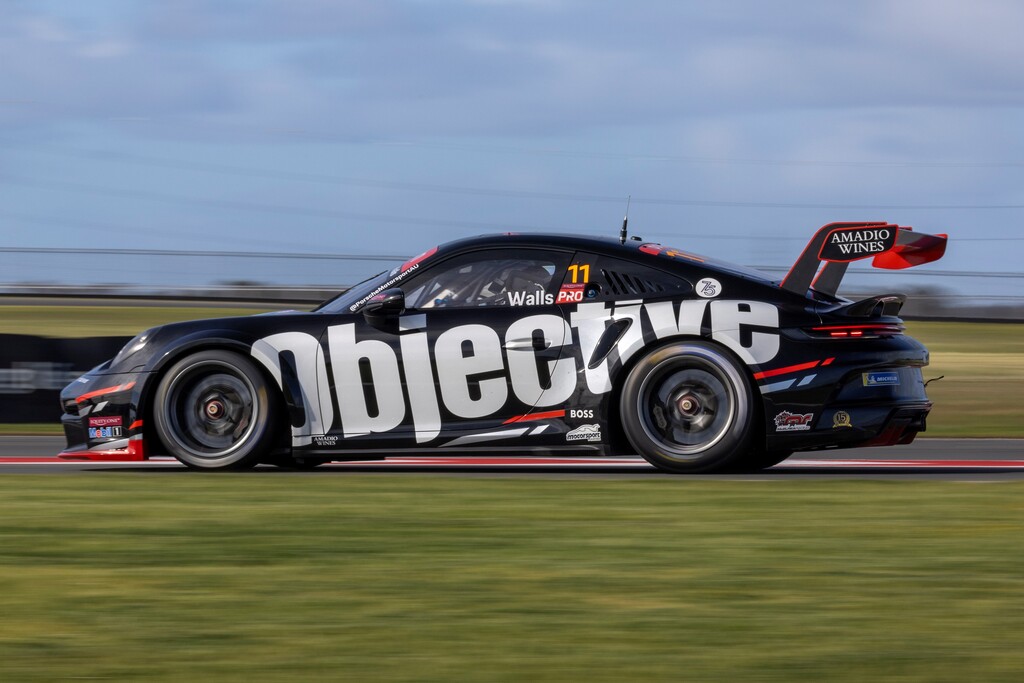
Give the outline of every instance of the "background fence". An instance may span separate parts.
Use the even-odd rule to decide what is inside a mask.
[[[51,423],[59,420],[62,412],[59,402],[60,391],[80,375],[116,354],[127,341],[128,337],[104,337],[64,339],[23,335],[0,334],[0,423]]]
[[[405,261],[411,254],[363,254],[283,253],[121,249],[55,249],[0,247],[0,295],[43,297],[133,297],[278,302],[306,305],[321,301],[354,284]],[[1024,319],[1024,273],[938,270],[927,266],[895,272],[854,265],[846,275],[841,293],[852,298],[893,291],[908,293],[911,297],[903,313],[910,316],[1004,319]],[[758,269],[781,280],[789,267],[754,265]]]

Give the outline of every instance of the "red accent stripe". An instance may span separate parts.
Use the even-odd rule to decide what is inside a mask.
[[[130,425],[129,430],[134,430],[143,426],[143,421],[141,420],[136,420]]]
[[[785,374],[811,369],[819,365],[819,361],[811,361],[813,362],[804,363],[755,373],[753,377],[757,380],[763,379]]]
[[[80,403],[95,397],[110,394],[126,391],[134,387],[136,381],[132,381],[120,385],[114,386],[106,387],[85,393],[76,398],[76,403]]]
[[[355,467],[360,468],[419,467],[423,468],[509,466],[531,467],[544,466],[610,467],[639,468],[651,469],[649,464],[638,458],[533,458],[529,457],[487,458],[447,458],[424,457],[413,459],[335,462],[326,466],[333,468]],[[817,460],[792,458],[776,466],[775,470],[814,468],[834,470],[838,474],[873,468],[894,470],[965,469],[1024,470],[1024,460],[970,460],[962,459],[940,460]],[[6,465],[47,464],[57,466],[74,464],[73,460],[87,460],[72,454],[58,458],[42,456],[32,457],[14,457],[8,456],[0,458],[0,468]],[[144,461],[146,466],[181,466],[173,459]],[[91,458],[92,462],[125,462],[128,458],[116,457]]]
[[[401,266],[400,272],[404,273],[410,268],[416,264],[419,263],[433,255],[438,251],[438,247],[436,246],[429,250],[411,259]]]
[[[820,364],[824,367],[830,365],[835,359],[834,357],[831,357],[826,359]]]
[[[507,420],[502,424],[509,424],[518,422],[562,418],[565,416],[565,409],[560,410],[536,413],[531,413],[514,417]]]
[[[1024,468],[1024,460],[977,460],[961,459],[939,460],[872,460],[864,459],[834,460],[819,460],[799,458],[795,458],[782,462],[778,467],[782,466],[795,468],[812,467],[825,467],[833,469],[882,467],[889,468],[996,468],[1016,469]]]

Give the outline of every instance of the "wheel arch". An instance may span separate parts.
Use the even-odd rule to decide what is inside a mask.
[[[147,371],[151,373],[139,397],[139,419],[143,419],[143,436],[149,453],[167,455],[168,450],[160,438],[154,422],[154,397],[161,381],[166,373],[175,363],[189,355],[199,352],[217,350],[234,352],[251,360],[251,349],[252,343],[239,334],[230,330],[194,334],[176,341],[175,345],[165,350]],[[261,362],[252,363],[263,376],[271,394],[271,399],[283,408],[284,400],[282,391],[276,380]]]
[[[646,346],[632,356],[616,370],[612,380],[611,397],[608,406],[609,417],[608,424],[610,433],[609,444],[614,449],[627,449],[630,453],[634,450],[627,439],[621,419],[621,404],[625,382],[635,366],[648,356],[666,347],[682,342],[699,342],[713,346],[719,351],[728,356],[734,361],[749,385],[752,397],[757,409],[751,412],[758,421],[756,432],[760,445],[764,446],[766,442],[765,415],[765,406],[750,366],[741,359],[737,353],[725,345],[712,339],[696,335],[675,335],[659,339],[656,343]]]

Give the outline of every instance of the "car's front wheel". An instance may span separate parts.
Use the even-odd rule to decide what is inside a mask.
[[[743,458],[751,445],[756,423],[751,386],[743,370],[729,354],[716,345],[700,341],[685,341],[661,347],[639,361],[626,378],[620,408],[621,423],[627,438],[641,456],[664,471],[691,473],[728,469]]]
[[[273,426],[274,406],[267,382],[254,364],[239,354],[221,350],[208,350],[192,354],[175,363],[162,377],[155,393],[154,420],[157,433],[170,454],[189,467],[201,469],[236,469],[252,466],[268,455],[274,439]]]

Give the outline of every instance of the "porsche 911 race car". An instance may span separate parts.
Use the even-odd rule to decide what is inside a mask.
[[[835,295],[849,262],[870,257],[879,268],[906,268],[943,256],[947,239],[886,223],[833,223],[819,230],[781,283],[759,272],[641,240],[511,234],[465,239],[440,246],[352,288],[314,310],[169,324],[141,332],[114,357],[73,382],[61,394],[68,448],[61,457],[133,460],[168,454],[198,469],[238,468],[264,463],[302,467],[329,461],[414,453],[446,455],[500,451],[522,455],[639,455],[670,473],[746,470],[772,466],[795,451],[908,443],[923,429],[930,407],[922,375],[929,351],[906,335],[898,313],[906,298],[894,293],[853,302]]]

